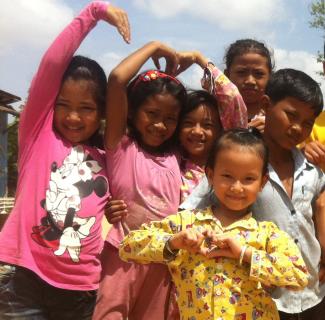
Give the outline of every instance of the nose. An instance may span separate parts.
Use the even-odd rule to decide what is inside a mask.
[[[302,133],[302,125],[299,123],[295,123],[291,126],[291,130],[296,137],[298,138]]]
[[[161,122],[154,123],[156,124],[154,125],[157,131],[162,132],[166,131],[167,129],[167,128],[163,121],[159,121]]]
[[[202,128],[200,124],[199,123],[197,124],[196,125],[192,127],[191,133],[195,135],[202,135]]]
[[[240,181],[236,180],[238,181],[236,181],[231,185],[230,190],[235,193],[239,193],[243,191],[242,184],[241,185]]]
[[[248,74],[245,80],[245,83],[248,84],[254,84],[256,83],[255,78],[251,73],[249,74]]]
[[[74,111],[70,111],[67,115],[67,120],[72,121],[80,121],[80,116],[78,112]]]

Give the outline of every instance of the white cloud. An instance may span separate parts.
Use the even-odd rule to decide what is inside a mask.
[[[57,34],[73,17],[73,11],[60,0],[7,0],[1,2],[0,19],[0,55],[7,53],[16,48],[29,46],[39,48],[44,48],[50,43]]]
[[[315,80],[321,84],[322,92],[325,97],[325,83],[321,76],[318,75],[317,72],[322,71],[322,63],[317,63],[316,56],[310,53],[303,51],[289,51],[282,49],[274,49],[274,53],[276,64],[276,69],[287,68],[291,68],[300,70],[305,72]]]
[[[100,56],[95,60],[99,63],[106,73],[108,75],[111,70],[125,57],[115,52],[106,52]]]
[[[162,19],[167,18],[174,17],[183,13],[193,16],[216,25],[221,29],[230,30],[238,30],[248,32],[257,31],[267,25],[273,24],[276,20],[284,18],[284,8],[285,4],[284,0],[247,0],[243,1],[233,0],[207,0],[203,1],[191,0],[167,0],[163,1],[157,0],[134,0],[136,6],[142,9],[150,12],[157,17]]]

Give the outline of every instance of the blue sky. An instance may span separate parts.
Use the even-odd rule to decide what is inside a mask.
[[[316,53],[323,48],[322,30],[309,28],[309,8],[311,1],[302,0],[171,0],[116,0],[111,3],[123,8],[128,12],[132,30],[132,41],[130,45],[124,43],[113,28],[101,21],[85,40],[78,52],[97,60],[107,72],[123,58],[150,40],[159,40],[168,44],[178,50],[199,50],[223,69],[223,57],[225,50],[231,42],[241,38],[252,38],[263,41],[274,50],[276,68],[290,67],[302,70],[321,83],[322,79],[315,73],[322,70],[322,65],[316,62]],[[21,97],[26,98],[29,85],[43,53],[57,34],[88,2],[83,0],[3,0],[0,13],[0,89],[8,91]],[[180,77],[187,86],[194,88],[199,87],[200,68],[192,67]],[[325,94],[325,85],[323,81],[321,85]],[[153,66],[150,61],[145,67]]]

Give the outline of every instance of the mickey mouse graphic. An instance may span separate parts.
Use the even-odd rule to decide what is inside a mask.
[[[64,160],[62,165],[58,167],[56,162],[52,162],[49,187],[46,191],[46,198],[42,200],[41,205],[46,211],[47,215],[41,219],[41,226],[33,226],[33,231],[31,235],[32,239],[42,246],[54,249],[54,255],[61,256],[67,250],[73,262],[79,262],[79,257],[81,249],[81,240],[89,236],[92,227],[95,223],[96,217],[92,216],[85,218],[80,217],[76,214],[81,208],[81,200],[94,192],[98,197],[102,197],[106,194],[107,188],[107,183],[105,178],[100,176],[93,178],[94,174],[98,173],[102,169],[98,162],[86,155],[82,146],[75,146]]]

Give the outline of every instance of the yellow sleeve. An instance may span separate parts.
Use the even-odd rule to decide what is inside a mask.
[[[166,242],[172,234],[179,232],[181,229],[181,217],[179,213],[175,215],[171,215],[160,221],[153,221],[148,224],[143,224],[140,230],[131,231],[122,241],[119,248],[119,254],[121,259],[125,261],[132,261],[144,264],[154,262],[162,263],[167,262],[164,258],[164,250]]]
[[[308,272],[299,250],[295,243],[288,234],[278,229],[276,225],[270,222],[259,223],[264,229],[260,230],[263,232],[267,232],[267,238],[265,250],[252,249],[251,267],[250,272],[250,277],[257,281],[258,281],[267,286],[275,285],[281,287],[289,287],[290,289],[297,290],[303,289],[308,283]]]

